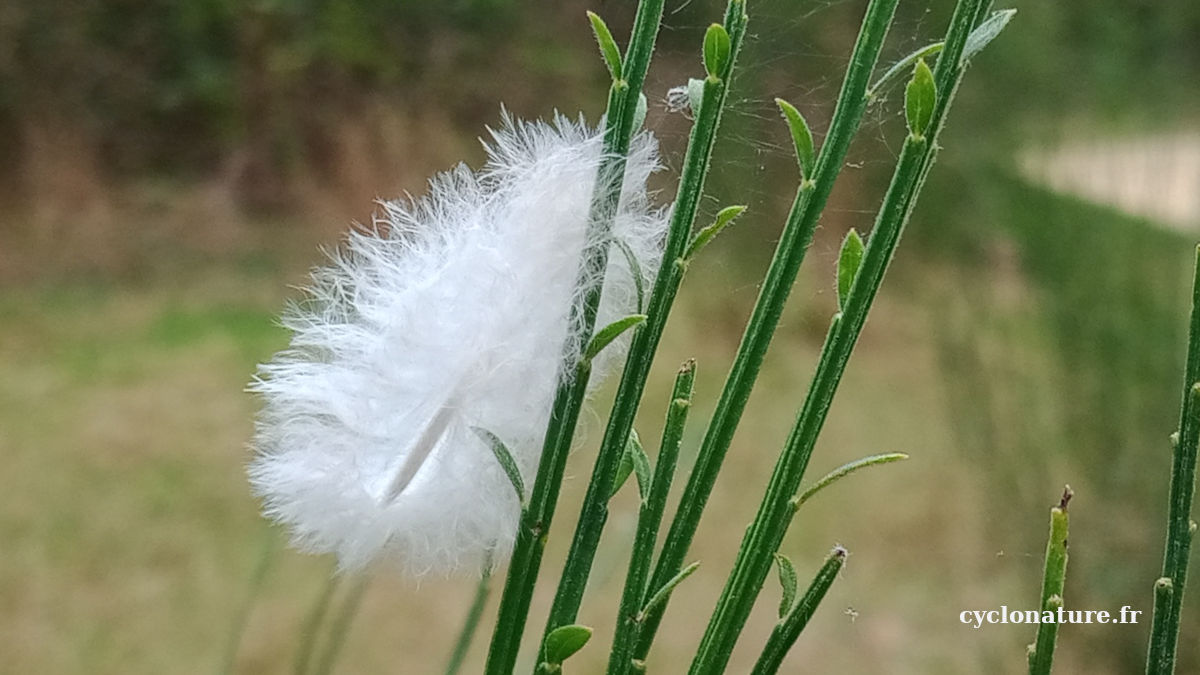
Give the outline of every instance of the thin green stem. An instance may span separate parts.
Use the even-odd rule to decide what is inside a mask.
[[[358,578],[343,598],[341,606],[331,625],[329,635],[326,640],[324,652],[313,670],[313,675],[331,675],[342,652],[352,624],[359,611],[370,577],[364,574]]]
[[[571,624],[576,620],[608,513],[608,501],[621,456],[629,437],[656,351],[687,266],[683,256],[687,246],[710,162],[712,150],[729,87],[730,75],[745,32],[744,0],[730,2],[725,24],[731,37],[731,60],[724,77],[706,77],[701,105],[691,132],[662,260],[649,301],[646,321],[635,333],[583,503],[575,532],[544,634],[559,626]]]
[[[691,404],[695,373],[695,361],[689,361],[681,369],[676,378],[649,494],[643,495],[634,542],[617,620],[608,668],[609,675],[624,675],[632,669],[632,655],[637,632],[641,625],[638,619],[648,594],[647,584],[653,552],[676,468],[685,424]]]
[[[791,505],[853,347],[898,241],[905,220],[907,196],[917,183],[922,169],[926,139],[911,135],[905,141],[894,175],[870,238],[859,273],[846,300],[844,311],[834,319],[807,398],[773,474],[757,514],[749,529],[690,671],[694,675],[723,672],[731,652],[765,579],[794,512]]]
[[[1166,542],[1162,572],[1156,587],[1164,589],[1156,592],[1147,665],[1147,675],[1169,675],[1174,672],[1182,606],[1192,541],[1197,527],[1190,517],[1195,488],[1197,450],[1200,445],[1200,248],[1196,248],[1196,271],[1186,367],[1180,415],[1180,425],[1173,455]]]
[[[293,665],[293,674],[298,675],[307,675],[310,671],[313,658],[316,653],[320,634],[320,628],[324,622],[342,577],[332,573],[327,580],[321,592],[305,620]]]
[[[269,571],[276,557],[278,550],[277,536],[273,528],[264,527],[259,555],[251,575],[246,594],[237,611],[218,673],[228,675],[233,672],[252,610],[264,586]]]
[[[717,406],[701,444],[696,463],[686,486],[657,562],[651,587],[663,584],[680,570],[753,387],[819,218],[842,166],[852,138],[858,128],[867,104],[866,91],[895,10],[898,0],[872,0],[866,12],[829,129],[812,178],[802,181]],[[649,616],[640,636],[635,658],[645,659],[665,610],[665,603]]]
[[[553,405],[537,474],[527,506],[523,513],[502,596],[485,672],[491,675],[510,675],[514,668],[559,491],[578,416],[585,397],[589,372],[588,364],[583,362],[576,373],[563,373]],[[604,160],[598,173],[589,218],[589,245],[585,252],[579,280],[602,279],[607,263],[610,241],[608,234],[618,207],[637,105],[662,17],[664,0],[642,0],[639,4],[630,43],[622,70],[623,79],[613,82],[607,107],[604,140]],[[598,281],[585,289],[581,305],[572,309],[571,324],[579,326],[581,337],[579,344],[586,345],[590,341],[603,283]]]
[[[936,134],[931,142],[926,134],[931,129],[935,135],[942,127],[949,102],[935,100],[931,121],[925,128],[912,129],[905,142],[860,267],[841,312],[834,319],[804,404],[774,471],[755,518],[751,524],[691,668],[692,675],[722,673],[769,570],[795,511],[790,504],[801,482],[841,378],[916,201],[916,197],[935,155]],[[934,79],[938,91],[955,92],[964,69],[959,59],[982,0],[960,0],[953,15]]]
[[[1039,611],[1056,613],[1063,606],[1065,578],[1068,555],[1068,521],[1067,506],[1073,495],[1069,485],[1065,490],[1058,506],[1051,509],[1049,534],[1046,551],[1040,604]],[[1030,675],[1050,675],[1058,629],[1058,621],[1039,622],[1035,640],[1028,653]]]
[[[751,675],[772,675],[777,672],[785,656],[797,640],[844,565],[847,551],[839,546],[834,548],[828,556],[804,595],[796,605],[774,628],[753,670]]]
[[[445,671],[446,675],[458,675],[468,653],[482,615],[490,591],[492,569],[489,561],[482,574],[476,589],[471,606],[455,644]]]

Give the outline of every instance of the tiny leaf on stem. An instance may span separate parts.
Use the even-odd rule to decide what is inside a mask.
[[[919,138],[924,135],[931,121],[936,100],[936,87],[931,70],[923,59],[918,59],[913,76],[906,88],[905,102],[907,123],[912,136]]]
[[[874,99],[880,90],[886,86],[895,78],[912,67],[917,60],[929,57],[938,54],[944,47],[944,42],[935,42],[918,49],[894,64],[868,89],[867,98]]]
[[[687,94],[690,109],[693,117],[699,116],[703,98],[704,82],[702,79],[690,78],[687,85]]]
[[[551,666],[558,666],[585,646],[590,639],[593,632],[592,628],[576,624],[558,627],[547,635],[544,642],[543,661]]]
[[[700,562],[696,561],[684,568],[677,574],[669,580],[651,596],[639,614],[639,621],[643,618],[659,605],[667,600],[673,589],[694,572],[699,567]]]
[[[645,501],[649,496],[651,476],[651,471],[649,459],[636,432],[631,430],[627,449],[630,455],[632,467],[636,478],[641,499]]]
[[[713,223],[698,232],[685,251],[683,258],[689,260],[714,238],[747,208],[740,205],[727,207],[718,212]]]
[[[627,441],[618,465],[617,471],[615,475],[611,494],[610,498],[616,495],[632,473],[634,469],[633,452],[634,445],[640,445],[636,430],[631,429],[629,437]]]
[[[594,12],[588,11],[587,15],[592,27],[603,57],[614,81],[622,79],[622,59],[618,48],[611,32],[602,18]]]
[[[843,309],[863,258],[864,252],[864,243],[855,229],[851,228],[844,239],[839,256],[837,268],[837,281],[838,303],[839,310]]]
[[[630,274],[634,283],[637,306],[639,313],[644,310],[645,293],[643,275],[641,267],[636,255],[625,241],[617,239],[613,242],[621,251],[626,260]]]
[[[472,427],[473,432],[488,445],[512,484],[522,506],[525,506],[525,490],[523,480],[519,469],[512,455],[503,442],[496,435],[485,429],[478,427]]]
[[[810,129],[804,117],[795,107],[783,99],[777,98],[776,102],[789,126],[801,172],[802,179],[812,179],[815,165],[815,146]]]
[[[644,322],[648,316],[642,314],[628,316],[613,322],[596,332],[584,353],[584,362],[591,362],[602,350],[619,337],[627,330]]]
[[[793,564],[788,557],[782,554],[776,553],[775,558],[777,564],[779,579],[782,590],[782,595],[779,610],[779,618],[784,618],[792,608],[796,597],[798,581],[797,574]]]
[[[637,103],[634,114],[632,129],[636,133],[643,127],[648,111],[648,103],[644,93],[639,93],[639,97]]]
[[[707,74],[711,77],[718,78],[722,77],[731,54],[731,42],[729,34],[722,25],[714,23],[708,29],[704,38],[703,59]]]
[[[989,43],[997,37],[1016,13],[1017,9],[1006,9],[995,12],[972,31],[968,37],[961,57],[960,62],[965,63],[986,47]]]

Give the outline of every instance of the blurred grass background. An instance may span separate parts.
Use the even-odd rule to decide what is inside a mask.
[[[403,1],[12,0],[0,10],[0,353],[0,673],[218,673],[238,632],[237,673],[292,673],[306,614],[322,592],[332,561],[286,552],[281,535],[261,521],[242,475],[256,402],[241,390],[256,366],[287,342],[273,317],[351,221],[369,219],[374,199],[421,192],[427,176],[462,159],[478,165],[482,127],[498,122],[500,102],[520,116],[601,112],[606,82],[582,11],[598,10],[622,37],[633,14],[632,0],[533,4],[502,0]],[[913,460],[858,476],[806,506],[784,547],[804,575],[838,542],[852,551],[847,568],[787,663],[788,672],[1021,673],[1031,630],[1021,625],[971,629],[957,621],[960,610],[1035,605],[1048,508],[1065,482],[1075,487],[1067,607],[1148,610],[1160,562],[1172,431],[1176,422],[1192,251],[1200,223],[1200,145],[1197,125],[1200,7],[1185,0],[1099,0],[1089,3],[1018,3],[1019,16],[971,70],[953,113],[941,156],[843,385],[813,462],[812,476],[866,453],[905,450]],[[698,401],[683,457],[685,471],[717,394],[794,190],[794,160],[770,99],[779,95],[800,106],[819,133],[827,122],[864,2],[754,0],[749,40],[719,145],[707,208],[747,202],[751,212],[697,263],[680,297],[638,427],[644,439],[656,438],[672,370],[687,356],[699,359]],[[833,306],[833,256],[846,228],[868,230],[901,133],[895,93],[871,110],[825,216],[693,550],[702,567],[675,598],[650,666],[656,672],[681,672],[688,662],[805,388]],[[474,590],[467,579],[406,580],[385,569],[376,573],[347,642],[339,673],[438,673]],[[666,90],[699,73],[699,38],[722,2],[671,0],[647,92],[668,165],[677,168],[688,122],[665,107]],[[633,528],[633,497],[620,495],[581,621],[597,627],[598,640],[571,663],[581,673],[600,669]],[[1065,626],[1057,673],[1129,673],[1141,669],[1148,620],[1133,626]],[[599,396],[572,463],[544,571],[557,572],[608,404]],[[939,36],[952,3],[904,1],[885,54],[890,61]],[[1186,602],[1181,673],[1200,672],[1200,593]],[[730,671],[748,668],[773,620],[769,588]],[[255,568],[266,559],[265,585],[239,626]],[[553,583],[545,583],[529,626],[540,628]]]

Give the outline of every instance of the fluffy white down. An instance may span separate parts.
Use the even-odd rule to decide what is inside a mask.
[[[532,485],[560,369],[565,345],[577,346],[579,337],[569,319],[588,231],[588,211],[601,154],[601,135],[581,123],[558,117],[554,123],[512,121],[508,116],[487,146],[488,162],[478,173],[463,165],[433,178],[425,198],[384,203],[373,229],[351,232],[344,247],[331,255],[331,265],[314,270],[307,298],[286,311],[283,323],[294,332],[290,347],[262,366],[251,388],[263,398],[248,475],[267,515],[290,528],[296,546],[310,552],[335,552],[343,569],[357,569],[381,557],[394,558],[412,575],[481,567],[491,554],[498,561],[509,554],[517,529],[520,508],[513,488],[488,447],[470,429],[487,429],[507,443],[528,486]],[[667,213],[651,206],[645,180],[658,168],[657,145],[647,132],[633,142],[612,237],[626,244],[638,259],[648,289],[660,258]],[[636,311],[636,287],[625,255],[612,242],[597,327]],[[593,369],[593,385],[628,345],[625,339],[607,348]],[[399,495],[389,499],[397,474],[411,454],[408,469],[419,467]],[[421,461],[419,447],[433,450]]]

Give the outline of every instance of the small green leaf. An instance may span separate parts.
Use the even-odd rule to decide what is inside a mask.
[[[631,430],[627,450],[630,454],[633,470],[638,484],[639,494],[644,502],[648,497],[650,488],[651,474],[650,461],[635,430]]]
[[[809,126],[800,112],[793,105],[777,97],[776,102],[789,126],[801,172],[801,179],[812,179],[815,166],[815,146]]]
[[[704,81],[700,79],[690,78],[687,85],[687,93],[690,109],[693,117],[699,116],[702,105],[704,85]]]
[[[793,500],[794,508],[798,508],[822,490],[837,481],[857,471],[871,466],[909,459],[908,455],[903,453],[889,453],[870,456],[844,464],[824,476],[808,488],[797,498]]]
[[[703,59],[707,74],[714,78],[722,78],[731,55],[731,42],[729,34],[722,25],[714,23],[708,29],[704,38]]]
[[[594,12],[588,11],[587,15],[592,27],[603,57],[614,81],[620,80],[622,76],[622,59],[618,48],[611,32],[602,18]]]
[[[592,628],[576,624],[559,627],[553,630],[546,636],[544,644],[543,657],[544,662],[552,666],[560,665],[567,659],[584,647],[590,639],[593,632]]]
[[[936,88],[931,71],[923,59],[918,59],[913,76],[906,88],[905,102],[907,123],[912,136],[919,138],[925,134],[931,121],[936,100]]]
[[[839,256],[837,268],[837,281],[838,303],[839,310],[843,310],[853,283],[861,264],[864,252],[864,243],[855,229],[851,228],[844,239]]]
[[[646,315],[638,314],[628,316],[613,322],[595,333],[584,354],[584,360],[589,363],[606,347],[628,329],[640,324],[646,320]]]
[[[925,46],[911,53],[893,65],[868,89],[867,96],[868,100],[874,99],[880,90],[901,74],[910,70],[917,60],[933,56],[941,52],[944,47],[944,42],[936,42]]]
[[[643,608],[639,613],[639,621],[661,604],[667,600],[673,590],[699,567],[700,562],[696,561],[684,568],[652,595]]]
[[[632,447],[635,431],[631,429],[630,433],[630,437],[627,441],[618,465],[610,495],[610,499],[618,493],[633,472],[634,468]]]
[[[993,13],[969,34],[959,63],[966,63],[995,39],[1003,30],[1016,13],[1017,9],[1005,9]]]
[[[699,231],[688,246],[683,256],[684,260],[689,260],[721,232],[747,208],[740,205],[727,207],[718,212],[713,223]]]
[[[644,298],[645,296],[643,274],[640,264],[635,254],[626,242],[620,239],[616,239],[614,243],[621,251],[626,260],[635,288],[637,307],[639,313],[644,311]]]
[[[648,103],[645,94],[639,92],[639,97],[635,109],[632,128],[633,133],[637,133],[644,125],[648,110]]]
[[[525,503],[524,484],[520,471],[512,455],[503,442],[488,430],[477,427],[472,427],[472,431],[491,448],[494,455],[511,482],[523,507]]]
[[[779,618],[784,618],[792,608],[796,597],[798,581],[794,566],[787,556],[777,553],[775,555],[782,594],[779,610]]]

